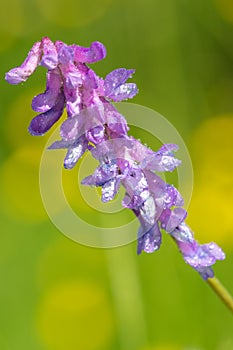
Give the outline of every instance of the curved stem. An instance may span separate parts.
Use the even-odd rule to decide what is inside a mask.
[[[218,296],[225,304],[232,313],[233,313],[233,298],[231,294],[229,292],[221,283],[216,277],[212,277],[214,278],[209,278],[208,277],[207,282],[209,285],[214,291]]]

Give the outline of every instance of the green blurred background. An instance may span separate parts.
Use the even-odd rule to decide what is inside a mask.
[[[195,178],[193,195],[189,210],[188,222],[196,233],[196,237],[202,242],[214,240],[223,247],[227,255],[226,260],[217,264],[214,270],[221,281],[233,292],[233,226],[232,222],[233,174],[232,140],[233,135],[233,5],[232,0],[69,0],[14,0],[2,2],[0,16],[1,91],[0,158],[0,217],[1,221],[0,250],[0,350],[214,350],[233,350],[233,326],[232,315],[195,272],[185,264],[172,241],[164,235],[161,250],[151,255],[136,256],[136,242],[126,246],[109,250],[91,248],[79,245],[62,235],[51,223],[43,207],[39,190],[39,162],[48,136],[36,139],[28,135],[27,127],[34,114],[30,107],[32,97],[45,89],[45,70],[41,67],[28,82],[19,86],[10,86],[4,80],[4,73],[22,62],[33,43],[45,36],[71,44],[76,43],[85,46],[96,40],[103,42],[107,49],[107,59],[92,66],[100,76],[104,76],[114,68],[123,67],[137,69],[133,81],[137,82],[140,92],[133,102],[155,109],[166,117],[177,129],[185,141],[192,158]],[[87,220],[103,225],[104,217],[92,212],[80,199],[77,181],[77,170],[68,173],[64,171],[64,186],[75,210]],[[141,139],[152,147],[157,147],[156,141],[138,130],[133,130]],[[110,221],[113,226],[119,223],[119,215],[106,216],[106,222]]]

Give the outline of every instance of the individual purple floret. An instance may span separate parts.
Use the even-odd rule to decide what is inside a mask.
[[[190,228],[185,224],[187,223],[182,222],[170,233],[176,242],[183,256],[185,261],[200,273],[203,278],[206,279],[214,276],[213,269],[212,271],[211,266],[218,260],[223,260],[225,257],[225,255],[221,249],[217,244],[213,242],[206,244],[201,245],[196,241],[194,239],[193,233]]]
[[[175,157],[174,152],[178,150],[178,146],[173,144],[164,144],[156,153],[148,148],[139,141],[128,135],[129,128],[125,119],[112,104],[135,96],[138,92],[136,84],[126,82],[135,73],[133,69],[118,68],[112,71],[103,80],[87,65],[103,59],[106,55],[106,50],[103,44],[99,42],[93,42],[88,48],[76,45],[67,45],[60,41],[53,42],[47,37],[34,44],[27,57],[20,67],[14,68],[6,74],[6,80],[11,84],[18,84],[27,80],[39,64],[47,69],[46,88],[44,92],[34,97],[32,101],[32,109],[39,114],[32,119],[28,131],[33,135],[43,135],[59,120],[66,108],[67,118],[60,127],[61,140],[54,142],[48,149],[68,149],[64,161],[64,167],[71,170],[86,151],[90,151],[94,157],[100,162],[94,173],[81,181],[85,185],[102,187],[102,201],[107,202],[113,200],[122,185],[125,189],[125,196],[122,202],[123,207],[131,209],[140,222],[137,251],[139,255],[143,251],[151,253],[160,248],[162,238],[161,230],[165,230],[175,241],[186,263],[193,267],[205,280],[214,276],[212,265],[218,260],[223,260],[225,256],[221,249],[214,243],[200,244],[195,240],[192,232],[184,221],[187,215],[182,196],[174,186],[166,183],[156,172],[171,172],[182,163]]]

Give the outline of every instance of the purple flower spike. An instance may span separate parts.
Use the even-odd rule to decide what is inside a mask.
[[[122,206],[133,211],[140,223],[137,252],[151,253],[159,249],[161,242],[161,229],[165,230],[175,241],[185,261],[199,273],[205,280],[214,276],[212,265],[217,261],[225,258],[223,251],[214,243],[200,244],[194,239],[192,231],[184,222],[187,215],[182,196],[174,186],[166,183],[156,172],[170,172],[180,165],[181,161],[176,158],[174,153],[179,147],[174,144],[164,144],[156,153],[128,134],[129,129],[126,120],[117,110],[110,101],[118,102],[135,96],[138,91],[136,84],[126,82],[134,74],[134,69],[120,68],[112,71],[103,79],[96,74],[87,64],[94,63],[106,57],[106,50],[103,44],[97,41],[86,47],[75,45],[68,45],[60,41],[52,42],[48,37],[44,37],[40,42],[36,42],[21,66],[11,69],[6,75],[6,80],[11,84],[17,84],[26,81],[36,68],[41,65],[47,68],[47,79],[46,88],[44,92],[34,97],[32,101],[32,109],[40,114],[33,118],[29,127],[29,132],[36,136],[45,134],[61,116],[65,107],[67,114],[67,118],[60,127],[61,140],[55,141],[48,149],[67,149],[64,161],[64,167],[71,170],[86,151],[90,151],[92,155],[100,164],[93,173],[82,180],[82,184],[101,187],[102,193],[102,201],[107,202],[113,200],[122,184],[125,190]]]
[[[41,48],[41,44],[40,42],[36,42],[33,46],[31,50],[29,52],[27,57],[21,66],[11,69],[6,75],[5,79],[11,84],[18,84],[27,80],[32,73],[34,72],[38,65],[41,57],[42,52]]]
[[[105,96],[108,97],[114,101],[117,102],[121,101],[125,99],[132,98],[138,93],[138,90],[136,84],[130,83],[125,83],[128,78],[130,78],[135,71],[134,69],[129,70],[122,68],[113,71],[106,76],[104,83],[104,88]]]

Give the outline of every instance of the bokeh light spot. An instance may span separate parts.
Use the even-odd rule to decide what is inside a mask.
[[[48,20],[64,27],[69,27],[74,28],[85,25],[95,20],[104,14],[109,4],[113,0],[88,0],[84,1],[80,0],[73,0],[61,1],[53,0],[49,1],[45,0],[37,0],[37,5],[43,16]]]
[[[39,186],[39,169],[41,153],[40,148],[25,147],[20,149],[19,149],[4,162],[0,169],[0,180],[1,204],[3,211],[11,217],[24,221],[35,222],[47,219],[47,215],[41,200]]]
[[[41,337],[48,349],[54,350],[75,349],[90,350],[107,349],[109,344],[112,340],[114,333],[114,326],[112,313],[106,293],[100,286],[91,282],[73,280],[56,286],[46,294],[40,305],[38,319],[38,330]]]
[[[232,0],[215,0],[215,3],[217,8],[224,19],[232,23],[233,23],[233,4]]]
[[[188,222],[196,233],[196,236],[206,240],[216,240],[218,243],[226,245],[233,244],[233,238],[232,234],[233,228],[232,220],[233,200],[233,186],[232,182],[233,174],[232,149],[233,119],[233,115],[224,115],[205,121],[193,135],[192,149],[194,164],[195,182],[193,195],[189,211]]]

